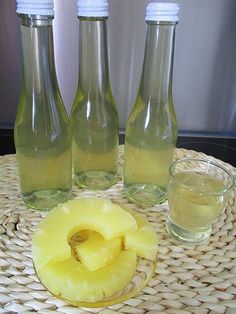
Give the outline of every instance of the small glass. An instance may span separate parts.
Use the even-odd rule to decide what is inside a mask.
[[[199,244],[208,239],[211,233],[213,223],[217,218],[225,207],[228,200],[229,193],[234,185],[234,177],[226,168],[216,163],[206,159],[188,158],[184,158],[173,162],[170,168],[170,180],[167,191],[169,210],[166,226],[168,233],[176,239],[191,244]]]

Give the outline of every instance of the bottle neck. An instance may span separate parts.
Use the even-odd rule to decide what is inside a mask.
[[[54,57],[53,38],[52,19],[54,18],[48,16],[24,15],[20,14],[21,28],[21,34],[23,54],[23,84],[27,91],[34,94],[40,94],[44,89],[48,89],[53,88],[53,85],[57,84]]]
[[[169,103],[169,101],[172,96],[172,83],[173,63],[174,51],[175,29],[176,23],[172,22],[155,22],[147,21],[147,31],[146,40],[145,51],[142,75],[139,90],[140,95],[145,103]]]
[[[103,93],[109,86],[108,56],[107,47],[107,35],[106,18],[79,18],[79,80],[78,84],[80,89],[82,89],[84,93]]]

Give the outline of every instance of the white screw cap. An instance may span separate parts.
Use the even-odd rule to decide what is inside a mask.
[[[54,4],[53,0],[17,0],[17,8],[16,12],[20,14],[43,15],[54,16]]]
[[[108,17],[109,13],[109,7],[108,0],[78,0],[77,3],[77,15],[80,17]]]
[[[165,21],[178,22],[179,18],[179,5],[176,3],[159,2],[155,2],[153,3],[149,3],[147,6],[146,12],[146,16],[145,20],[148,21]]]

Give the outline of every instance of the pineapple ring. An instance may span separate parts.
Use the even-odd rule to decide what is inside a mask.
[[[66,261],[55,264],[49,264],[39,271],[38,270],[38,275],[43,285],[52,293],[57,296],[75,303],[79,301],[88,302],[95,302],[100,301],[124,289],[130,282],[135,272],[137,259],[135,251],[121,251],[117,258],[107,265],[95,271],[90,271],[80,262],[73,257]]]
[[[151,261],[156,251],[156,237],[153,236],[154,231],[147,220],[137,213],[133,215],[114,204],[111,201],[93,197],[88,197],[70,201],[59,205],[49,213],[46,217],[39,225],[32,238],[32,254],[35,268],[39,278],[43,285],[53,294],[74,304],[78,302],[99,302],[116,294],[120,295],[121,291],[126,288],[136,272],[137,262],[136,254],[144,257],[147,256]],[[73,244],[77,237],[72,238],[73,234],[81,233],[86,240],[82,246],[82,252],[79,248],[80,245]],[[85,256],[88,252],[88,259],[96,260],[97,256],[93,256],[94,252],[99,255],[98,262],[92,263],[93,270],[89,269],[86,259],[84,261],[81,254]],[[121,237],[123,237],[126,250],[122,250],[122,242]],[[81,261],[76,260],[76,250]],[[152,277],[148,277],[144,282],[145,283]],[[96,245],[101,246],[98,250]],[[155,260],[152,266],[155,267]],[[69,242],[72,246],[72,250],[69,244]]]
[[[50,212],[48,214],[40,223],[32,238],[32,254],[35,267],[37,271],[43,268],[49,263],[54,263],[64,261],[71,257],[71,248],[68,242],[72,235],[80,231],[81,230],[88,229],[96,231],[102,235],[107,241],[121,236],[130,231],[134,231],[137,229],[137,225],[136,221],[131,214],[124,210],[119,206],[113,203],[109,200],[95,197],[86,197],[78,199],[71,200],[64,204],[60,204]]]

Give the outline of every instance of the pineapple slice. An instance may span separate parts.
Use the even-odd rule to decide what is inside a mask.
[[[84,266],[90,271],[94,271],[106,265],[112,261],[120,254],[122,247],[122,241],[120,237],[107,241],[97,232],[93,232],[86,241],[82,243],[75,246],[76,251],[77,255]]]
[[[48,288],[50,292],[57,296],[64,298],[73,302],[79,301],[94,302],[102,300],[124,289],[132,279],[136,269],[136,253],[132,251],[121,251],[117,258],[107,265],[95,271],[90,271],[80,262],[73,257],[66,261],[55,264],[48,264],[43,268],[38,271],[38,275],[42,283]]]
[[[145,216],[135,213],[133,215],[136,220],[138,228],[136,231],[126,233],[124,237],[124,243],[125,249],[134,251],[140,256],[150,260],[155,260],[157,252],[158,239],[155,231],[151,225],[144,217]]]
[[[81,230],[90,229],[99,232],[107,241],[121,236],[129,231],[133,231],[137,229],[137,224],[132,215],[117,205],[108,200],[95,197],[87,197],[85,198],[75,199],[59,205],[51,211],[48,214],[42,221],[35,232],[32,239],[32,254],[35,266],[39,270],[49,263],[53,263],[68,260],[71,256],[71,249],[68,243],[68,241],[73,235]]]

